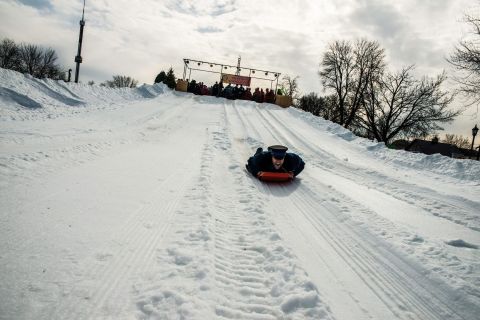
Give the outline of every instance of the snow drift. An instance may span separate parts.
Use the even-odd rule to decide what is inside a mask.
[[[480,309],[480,231],[479,206],[480,166],[478,162],[388,150],[383,144],[356,137],[344,128],[293,108],[283,109],[273,105],[172,92],[163,85],[144,85],[135,89],[117,89],[36,79],[0,68],[0,298],[0,319],[417,319],[476,319]],[[250,176],[244,168],[245,160],[259,147],[282,143],[305,159],[306,169],[290,184],[264,184]]]

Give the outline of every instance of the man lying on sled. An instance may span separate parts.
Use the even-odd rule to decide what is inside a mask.
[[[249,158],[246,167],[248,171],[261,180],[268,181],[284,181],[291,180],[301,172],[304,168],[305,163],[299,156],[293,153],[287,153],[288,148],[281,145],[275,145],[268,147],[268,151],[264,152],[262,148],[258,148],[255,154]]]

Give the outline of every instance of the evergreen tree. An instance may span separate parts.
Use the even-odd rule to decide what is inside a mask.
[[[154,83],[161,83],[159,82],[165,83],[166,77],[167,79],[167,74],[162,70],[156,77],[154,81]]]
[[[174,74],[173,68],[171,66],[166,76],[166,78],[164,82],[169,88],[174,89],[176,86],[176,78]]]

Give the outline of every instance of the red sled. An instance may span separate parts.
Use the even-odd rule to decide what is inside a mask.
[[[284,172],[263,172],[258,175],[258,177],[261,181],[270,182],[285,182],[293,180],[294,177],[293,174]]]

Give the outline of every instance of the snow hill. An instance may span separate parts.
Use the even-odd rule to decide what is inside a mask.
[[[292,108],[174,92],[162,85],[144,85],[136,89],[116,89],[36,79],[0,68],[0,319],[421,319],[477,319],[480,312],[480,162],[389,150],[382,144],[359,138],[340,126]],[[243,167],[256,148],[282,143],[306,160],[306,169],[290,184],[264,184],[250,176]]]

